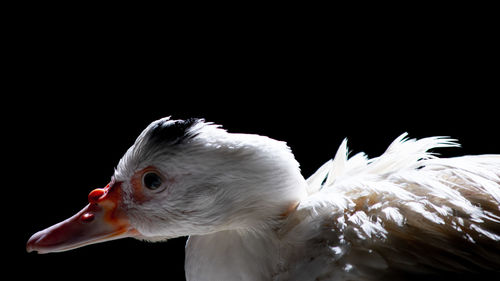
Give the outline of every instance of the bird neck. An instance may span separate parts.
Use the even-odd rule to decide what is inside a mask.
[[[279,259],[279,240],[275,233],[272,229],[268,229],[257,232],[252,231],[230,230],[217,232],[213,234],[190,236],[186,246],[186,256],[185,265],[186,277],[188,281],[221,280],[240,280],[244,281],[263,280],[269,280],[277,268]]]

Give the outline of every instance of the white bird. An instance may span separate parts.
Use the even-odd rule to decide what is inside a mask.
[[[257,135],[228,133],[219,126],[200,119],[172,120],[168,117],[152,122],[141,134],[119,162],[110,183],[105,188],[93,190],[88,196],[89,204],[71,218],[34,234],[27,243],[27,250],[43,253],[64,251],[95,243],[126,237],[152,241],[163,241],[170,238],[190,235],[186,247],[185,273],[188,281],[217,280],[402,280],[474,273],[500,273],[500,155],[467,156],[444,159],[430,153],[430,149],[459,146],[454,140],[443,137],[431,137],[418,140],[410,139],[404,134],[397,138],[380,157],[369,159],[361,152],[349,158],[346,141],[342,142],[335,156],[305,181],[291,151],[285,143]]]

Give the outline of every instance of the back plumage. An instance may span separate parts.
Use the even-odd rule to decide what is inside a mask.
[[[369,160],[362,152],[348,159],[347,141],[342,143],[334,159],[327,162],[307,180],[309,197],[301,203],[280,234],[291,245],[296,245],[282,252],[283,259],[288,262],[283,266],[278,280],[404,280],[426,276],[433,276],[441,280],[450,276],[461,277],[487,273],[499,274],[500,267],[500,155],[467,156],[442,159],[427,151],[434,148],[459,146],[454,140],[441,137],[433,137],[419,140],[407,139],[404,133],[390,145],[384,154]]]

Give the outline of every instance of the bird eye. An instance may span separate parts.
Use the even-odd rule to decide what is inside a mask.
[[[148,172],[143,175],[143,180],[142,178],[143,184],[144,186],[149,189],[154,190],[158,189],[162,184],[162,180],[160,176],[157,173],[153,172]]]

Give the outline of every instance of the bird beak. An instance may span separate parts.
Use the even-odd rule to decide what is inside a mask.
[[[128,237],[136,236],[139,234],[135,229],[131,227],[126,215],[122,208],[120,208],[121,192],[120,183],[112,183],[103,188],[93,190],[88,196],[89,204],[76,214],[68,219],[36,233],[27,241],[27,252],[36,251],[40,253],[61,252],[92,244]]]

